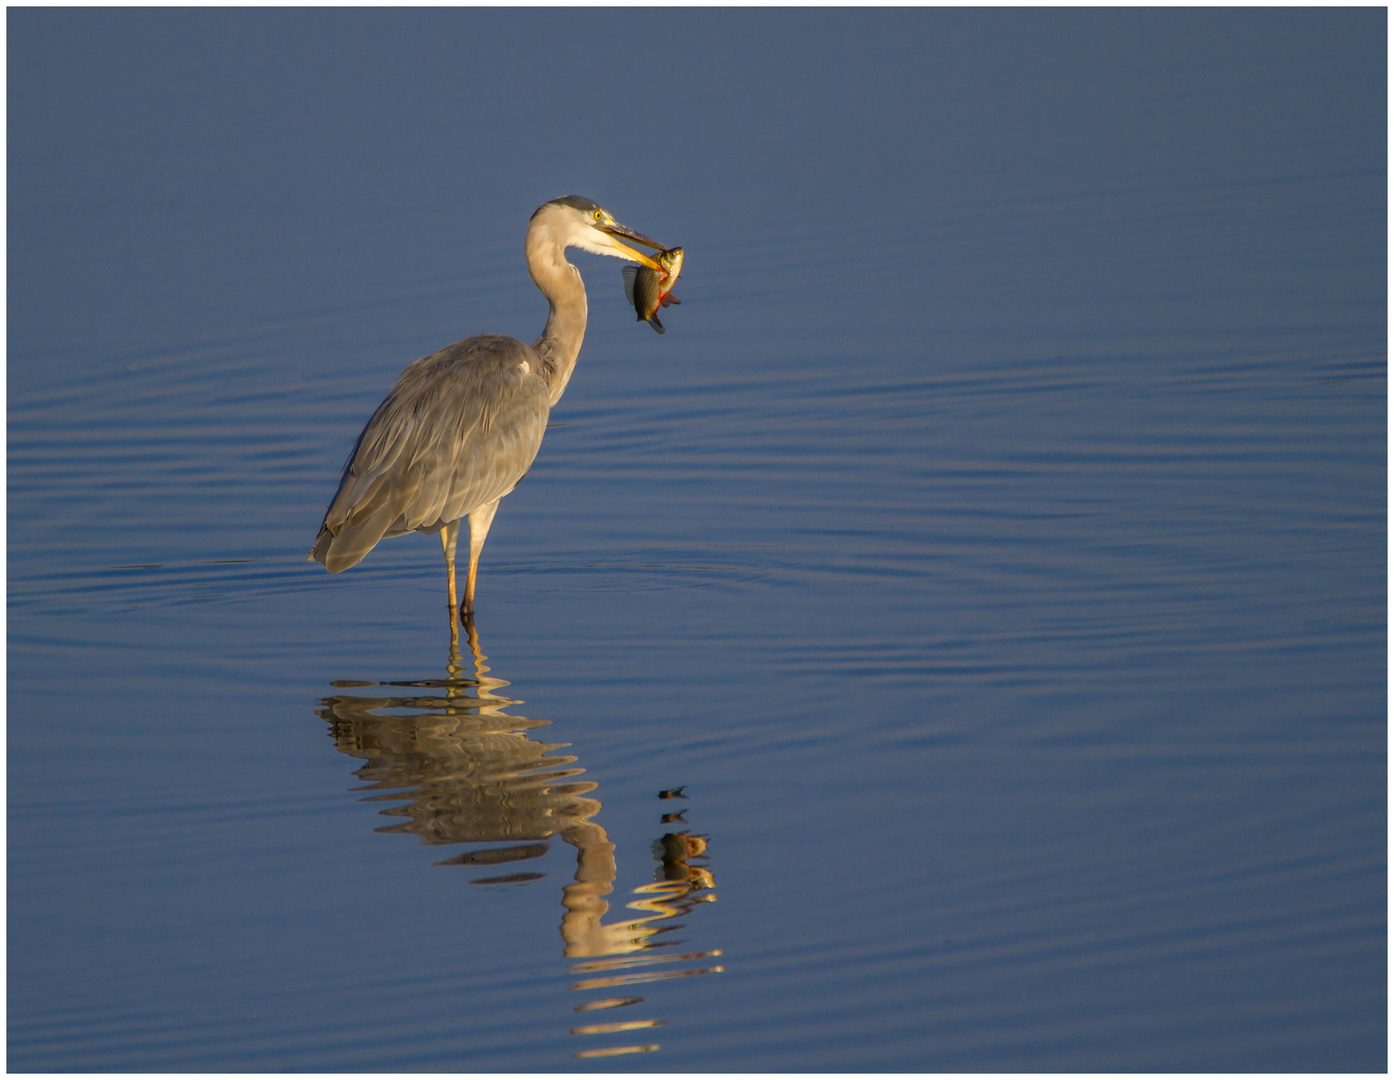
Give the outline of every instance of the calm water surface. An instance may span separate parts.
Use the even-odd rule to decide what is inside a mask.
[[[1386,192],[1384,12],[146,12],[9,11],[8,672],[8,1066],[16,1070],[1383,1070],[1386,1050]],[[591,325],[580,363],[531,474],[504,503],[483,556],[477,634],[450,652],[440,551],[431,537],[390,540],[341,577],[303,560],[356,432],[405,363],[471,332],[535,336],[546,312],[521,263],[522,228],[537,203],[573,191],[599,199],[625,223],[688,250],[683,290],[660,339],[624,306],[619,262],[573,253],[590,287]],[[597,53],[661,58],[662,81],[595,65]]]

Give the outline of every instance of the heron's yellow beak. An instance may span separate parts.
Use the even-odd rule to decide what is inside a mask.
[[[661,266],[652,258],[613,238],[621,237],[660,251],[666,250],[663,245],[618,223],[598,226],[600,229],[611,236],[613,245],[627,257],[653,270],[662,270]]]

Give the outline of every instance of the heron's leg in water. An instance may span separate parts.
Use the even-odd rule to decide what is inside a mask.
[[[455,558],[460,522],[457,520],[443,527],[439,533],[447,568],[449,608],[453,633],[457,596],[455,570]]]
[[[493,502],[478,508],[469,514],[470,538],[470,550],[468,571],[464,598],[460,610],[462,617],[473,613],[476,576],[480,556],[488,532],[498,507],[498,499]]]

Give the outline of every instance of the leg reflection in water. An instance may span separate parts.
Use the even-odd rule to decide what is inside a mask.
[[[714,880],[707,864],[707,837],[671,830],[654,842],[655,881],[635,889],[629,907],[635,917],[605,923],[617,873],[615,847],[602,826],[592,820],[601,809],[594,782],[584,781],[575,755],[557,754],[570,744],[542,742],[529,734],[550,723],[507,714],[504,710],[523,703],[499,693],[509,683],[490,676],[474,624],[466,624],[473,668],[468,674],[453,639],[445,678],[398,682],[338,681],[336,690],[382,688],[378,693],[337,694],[323,700],[318,714],[329,723],[337,750],[365,762],[356,774],[366,784],[367,800],[393,803],[380,813],[398,821],[377,831],[412,834],[428,845],[491,844],[437,861],[434,865],[488,869],[476,884],[533,881],[545,875],[511,868],[546,855],[554,835],[577,850],[576,879],[562,890],[561,936],[564,956],[573,961],[574,991],[602,993],[655,981],[722,971],[721,966],[691,964],[721,955],[719,950],[667,954],[659,951],[699,903],[715,901]],[[579,1036],[614,1034],[661,1026],[665,1021],[636,1019],[584,1025],[570,1029]],[[642,996],[592,997],[575,1010],[588,1013],[640,1004]],[[659,1050],[656,1044],[587,1048],[574,1055],[584,1059]],[[683,825],[683,813],[668,802],[661,820],[669,828]],[[661,795],[682,801],[682,788]]]

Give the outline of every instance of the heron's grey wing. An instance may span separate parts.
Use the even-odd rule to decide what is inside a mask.
[[[355,565],[380,539],[414,530],[432,531],[508,494],[532,465],[545,431],[550,395],[534,351],[519,341],[496,335],[484,335],[463,341],[408,366],[365,427],[346,468],[309,558],[322,562],[331,573]]]

